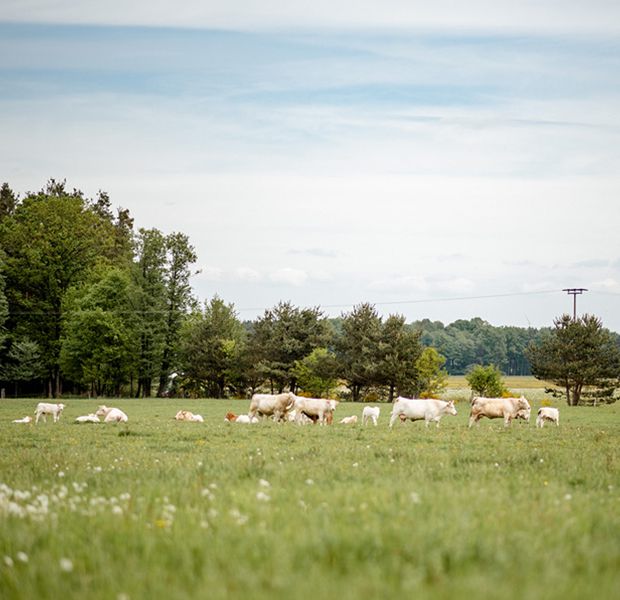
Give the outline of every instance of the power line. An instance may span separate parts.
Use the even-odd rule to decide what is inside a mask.
[[[539,295],[556,293],[561,290],[556,289],[549,290],[526,292],[520,292],[482,295],[470,296],[446,297],[422,299],[404,300],[377,302],[369,302],[375,306],[380,306],[406,304],[417,304],[433,302],[445,302],[469,300],[486,299],[509,297]],[[322,308],[346,308],[352,306],[358,303],[349,303],[345,304],[318,305]],[[235,309],[240,312],[247,311],[256,311],[267,310],[263,307],[248,307]]]

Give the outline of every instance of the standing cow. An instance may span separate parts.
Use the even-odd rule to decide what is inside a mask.
[[[540,407],[537,412],[536,427],[543,428],[545,421],[555,422],[556,426],[559,426],[559,409],[552,407]]]
[[[317,398],[310,398],[295,396],[295,400],[296,422],[300,425],[303,421],[304,417],[310,418],[313,422],[321,424],[332,424],[333,420],[333,413],[338,404],[338,401],[329,399]]]
[[[440,420],[444,414],[456,415],[457,411],[453,401],[447,401],[432,399],[414,399],[401,397],[399,396],[394,403],[390,420],[389,427],[391,428],[397,419],[406,420],[425,420],[426,428],[431,422],[435,422],[438,428]]]
[[[526,420],[529,420],[531,407],[525,396],[518,398],[496,398],[474,397],[472,401],[469,422],[469,427],[478,422],[482,417],[486,417],[490,419],[499,418],[504,418],[504,427],[508,427],[513,419],[517,418],[518,415]]]
[[[289,392],[278,394],[253,394],[248,414],[250,420],[254,419],[257,415],[264,416],[272,416],[276,422],[285,421],[287,413],[293,408],[295,400],[295,395]]]

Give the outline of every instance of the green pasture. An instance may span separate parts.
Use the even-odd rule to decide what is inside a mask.
[[[467,430],[468,403],[458,403],[458,417],[445,416],[439,429],[419,423],[397,424],[391,432],[387,426],[390,406],[384,404],[378,426],[298,426],[267,421],[251,426],[224,422],[226,411],[247,412],[248,400],[108,400],[130,415],[128,425],[75,425],[73,418],[96,410],[97,400],[70,399],[59,424],[15,425],[10,420],[32,414],[37,400],[0,400],[0,598],[43,599],[337,598],[469,598],[616,598],[620,587],[620,404],[595,408],[561,408],[560,428],[517,422],[507,431],[499,421],[483,420],[479,427]],[[179,423],[172,419],[181,407],[204,415],[205,423]],[[335,418],[361,413],[362,405],[340,404]],[[543,399],[532,397],[535,408]]]

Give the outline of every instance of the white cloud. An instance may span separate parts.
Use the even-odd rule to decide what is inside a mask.
[[[335,3],[331,0],[315,0],[310,3],[300,0],[230,0],[223,2],[160,0],[154,4],[151,0],[106,0],[83,0],[76,2],[69,0],[4,0],[0,6],[0,19],[10,21],[194,27],[233,29],[325,27],[347,29],[357,28],[386,29],[439,29],[525,31],[619,32],[620,28],[620,8],[615,0],[592,0],[585,2],[578,0],[471,0],[456,3],[452,0],[435,0],[431,3],[424,0],[357,0],[354,7],[347,3]]]
[[[261,273],[257,270],[249,267],[239,267],[234,270],[234,277],[236,280],[248,282],[256,282],[261,281],[262,277]]]
[[[272,282],[277,283],[282,283],[297,286],[303,286],[308,280],[308,274],[303,270],[291,268],[282,268],[270,273],[269,277]]]

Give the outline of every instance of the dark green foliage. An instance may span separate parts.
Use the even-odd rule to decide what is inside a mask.
[[[551,382],[560,388],[553,390],[556,395],[564,395],[569,406],[601,402],[615,402],[615,392],[620,386],[620,351],[616,339],[608,330],[603,328],[601,321],[593,315],[584,315],[576,320],[565,314],[554,321],[554,327],[539,343],[531,345],[528,352],[533,374],[539,379]]]
[[[9,325],[18,337],[27,336],[39,344],[48,377],[50,391],[55,395],[60,394],[60,378],[59,359],[61,346],[62,304],[64,295],[70,287],[83,282],[98,260],[114,260],[113,224],[98,213],[79,191],[66,192],[64,183],[51,180],[42,192],[28,195],[0,225],[0,242],[6,254],[5,272],[6,280],[6,292],[11,314]]]
[[[252,356],[259,375],[269,383],[271,389],[281,391],[287,386],[294,392],[297,387],[295,368],[296,362],[307,356],[316,348],[325,346],[328,338],[328,326],[319,308],[306,309],[295,307],[289,302],[280,302],[272,309],[266,310],[263,316],[257,319],[249,336],[247,352]]]
[[[72,290],[65,295],[63,337],[60,361],[63,371],[71,380],[87,388],[92,395],[120,395],[124,384],[131,380],[139,352],[139,338],[136,334],[138,319],[133,307],[136,296],[136,290],[128,271],[113,267],[99,270],[93,274],[93,279]]]
[[[206,302],[203,311],[195,311],[187,320],[183,326],[180,345],[180,365],[182,372],[180,385],[191,394],[221,398],[236,384],[242,375],[238,368],[240,358],[245,342],[245,332],[235,313],[233,305],[227,304],[216,295],[210,302]]]

